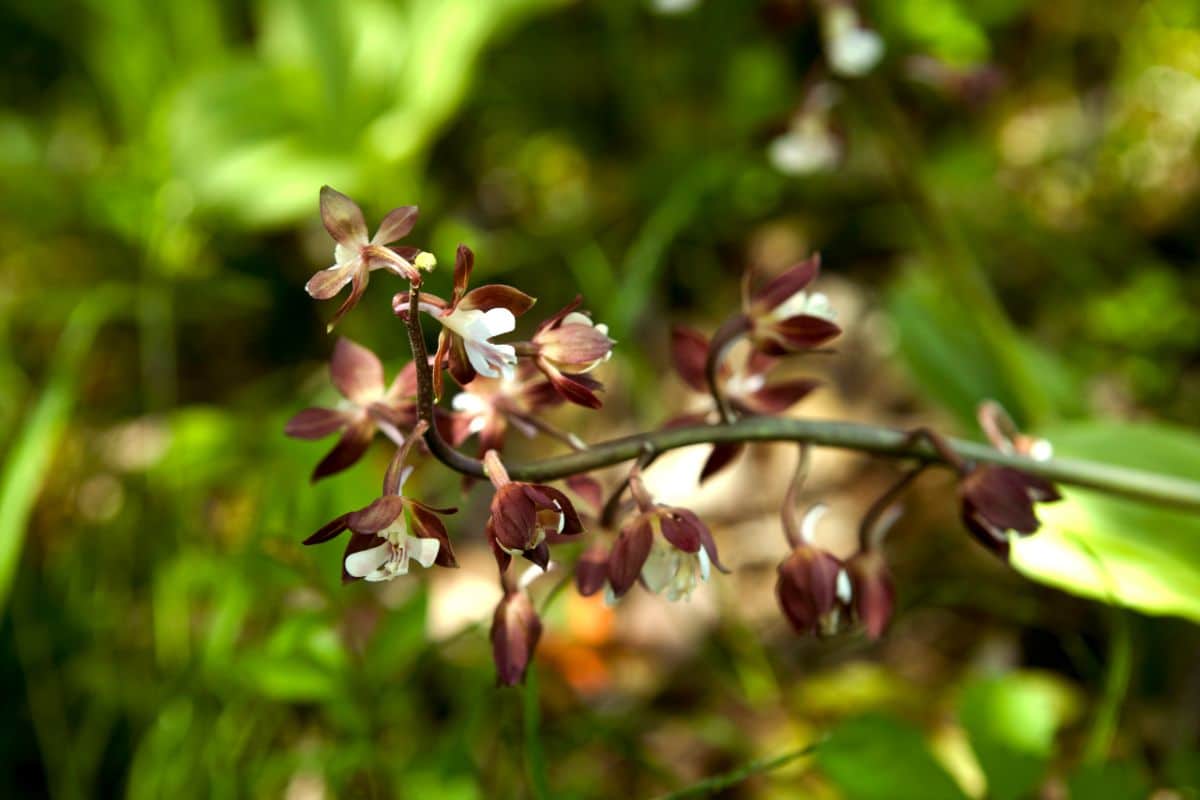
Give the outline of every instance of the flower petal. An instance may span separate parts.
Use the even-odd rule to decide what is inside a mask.
[[[439,539],[410,536],[405,539],[405,544],[409,557],[425,568],[431,567],[437,560],[441,546]]]
[[[502,308],[507,310],[515,316],[520,316],[529,310],[536,303],[536,299],[513,287],[502,285],[484,285],[468,292],[463,296],[458,307],[468,310],[472,309],[487,310]]]
[[[815,389],[820,386],[820,381],[815,379],[798,379],[778,383],[765,387],[743,398],[742,403],[756,412],[764,414],[777,414],[786,410],[804,398]]]
[[[444,523],[431,508],[415,501],[409,501],[409,507],[413,516],[413,534],[418,537],[435,541],[439,543],[439,548],[436,554],[436,563],[441,567],[454,568],[458,566]]]
[[[344,514],[335,518],[323,526],[303,541],[303,545],[310,545],[319,544],[331,540],[347,529],[347,520],[350,514]]]
[[[671,331],[671,355],[673,365],[680,376],[689,387],[698,392],[707,393],[708,389],[705,368],[709,343],[708,338],[698,331],[684,326],[675,325]]]
[[[330,366],[331,377],[335,386],[344,397],[361,406],[379,398],[384,393],[384,371],[382,363],[373,352],[345,337],[340,337],[336,343]]]
[[[741,443],[731,442],[729,443],[722,443],[714,445],[704,464],[698,481],[702,484],[732,463],[742,451],[743,447]]]
[[[608,579],[615,596],[619,597],[625,594],[638,579],[650,553],[653,542],[653,532],[646,515],[639,515],[633,522],[622,529],[612,549],[608,563]]]
[[[490,636],[493,648],[493,656],[497,671],[498,682],[504,685],[513,686],[522,682],[542,631],[542,625],[527,594],[519,591],[510,591],[505,594],[495,610]]]
[[[344,571],[353,578],[363,578],[378,569],[389,560],[391,549],[387,542],[374,537],[380,543],[374,547],[347,554],[344,559]]]
[[[586,597],[597,593],[603,588],[608,576],[608,552],[602,545],[593,545],[582,554],[576,564],[575,581],[577,589],[581,595]]]
[[[385,216],[370,243],[381,245],[386,245],[404,237],[412,230],[418,218],[419,210],[417,206],[404,206],[393,209]]]
[[[818,277],[820,266],[820,254],[814,254],[807,259],[794,265],[769,282],[754,295],[752,305],[764,310],[772,309],[789,299],[798,292],[802,291]]]
[[[313,440],[323,438],[343,428],[348,424],[349,418],[345,412],[333,409],[314,407],[302,410],[292,417],[287,423],[284,431],[287,436],[294,438]]]
[[[315,299],[322,300],[329,299],[338,294],[344,286],[352,280],[356,272],[361,269],[361,262],[356,258],[345,263],[337,264],[314,274],[305,285],[306,292]]]
[[[355,307],[365,292],[369,279],[367,269],[357,269],[353,274],[351,284],[351,291],[343,303],[336,311],[327,325],[327,331],[331,331],[344,316],[348,312]]]
[[[455,265],[453,280],[453,297],[455,305],[461,301],[467,289],[474,264],[474,254],[467,245],[460,244],[456,250]]]
[[[384,495],[358,511],[351,513],[348,518],[347,524],[350,529],[361,534],[374,534],[387,528],[398,520],[402,515],[405,503],[404,498],[397,495]]]
[[[323,186],[320,191],[320,211],[323,224],[329,233],[337,243],[347,247],[360,247],[368,242],[367,230],[361,209],[352,199],[328,186]]]
[[[358,461],[367,450],[375,431],[375,423],[365,415],[347,428],[335,446],[315,468],[311,480],[315,481],[348,468]]]

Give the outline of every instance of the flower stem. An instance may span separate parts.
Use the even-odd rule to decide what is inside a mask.
[[[960,472],[966,461],[1012,467],[1053,482],[1101,491],[1112,495],[1200,512],[1200,482],[1192,480],[1085,460],[1063,459],[1035,460],[1015,453],[1004,453],[984,444],[934,435],[932,444],[927,431],[915,433],[893,428],[843,421],[765,417],[750,417],[723,424],[690,426],[646,432],[593,444],[586,450],[528,463],[507,465],[512,480],[545,482],[580,474],[645,456],[654,457],[671,450],[693,445],[741,442],[800,442],[928,463],[949,465]],[[434,457],[458,473],[486,478],[482,462],[459,452],[442,439],[433,420],[433,385],[417,308],[417,289],[412,289],[407,326],[417,368],[419,417],[430,425],[423,438]]]
[[[714,334],[709,344],[705,366],[705,377],[722,422],[727,424],[734,422],[736,418],[730,405],[722,390],[719,380],[719,367],[728,350],[749,328],[749,321],[745,314],[739,313],[725,321]]]

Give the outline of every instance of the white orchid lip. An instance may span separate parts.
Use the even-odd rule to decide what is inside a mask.
[[[782,321],[797,316],[804,315],[818,317],[832,322],[836,320],[836,312],[825,293],[817,292],[798,291],[772,309],[767,316],[770,321]]]
[[[486,377],[512,379],[515,375],[517,356],[513,345],[497,344],[489,341],[492,337],[512,332],[516,326],[515,314],[507,308],[499,307],[486,310],[458,307],[448,310],[422,302],[420,308],[439,320],[443,327],[462,338],[469,362],[477,373]]]
[[[437,539],[410,536],[402,515],[391,526],[377,534],[383,540],[377,546],[351,554],[345,558],[345,571],[353,577],[373,582],[389,580],[408,573],[413,561],[425,568],[432,566],[440,550],[440,543]]]
[[[641,579],[649,590],[657,594],[665,593],[668,601],[690,600],[691,595],[700,583],[708,581],[711,573],[711,560],[703,547],[694,553],[684,552],[666,542],[660,541],[656,542],[641,571]]]

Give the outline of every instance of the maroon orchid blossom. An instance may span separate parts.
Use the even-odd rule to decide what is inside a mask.
[[[339,431],[343,433],[336,445],[317,465],[312,475],[314,481],[350,467],[364,455],[377,430],[382,430],[399,445],[405,441],[402,431],[410,429],[416,423],[417,413],[414,399],[417,389],[415,366],[411,363],[401,370],[390,386],[385,387],[383,365],[373,352],[342,336],[336,343],[330,364],[330,373],[334,386],[348,402],[342,409],[312,407],[300,411],[288,421],[284,432],[289,436],[302,439],[320,439]]]
[[[812,350],[828,342],[840,334],[841,330],[834,322],[834,312],[826,296],[820,293],[809,293],[806,288],[818,277],[820,261],[818,254],[795,265],[772,280],[751,296],[744,299],[744,311],[749,337],[759,351],[770,356],[779,356]]]
[[[998,556],[1007,559],[1010,549],[1009,534],[1029,535],[1037,531],[1040,526],[1034,507],[1036,503],[1057,501],[1062,497],[1052,483],[1036,476],[1008,467],[988,465],[974,468],[960,481],[959,488],[962,522],[978,541]]]
[[[435,395],[440,398],[442,392],[442,365],[446,364],[452,376],[461,385],[466,386],[477,374],[492,378],[511,376],[517,363],[515,348],[508,344],[497,344],[490,341],[493,337],[512,332],[515,328],[515,319],[530,309],[537,302],[534,298],[512,287],[503,285],[487,285],[468,291],[467,287],[474,264],[474,254],[467,246],[459,245],[456,254],[453,295],[450,301],[425,293],[420,294],[419,308],[441,324],[435,359],[434,381]],[[398,293],[393,300],[393,309],[398,316],[407,317],[409,310],[409,293]]]
[[[549,565],[549,543],[562,537],[572,537],[583,532],[582,522],[570,499],[560,490],[546,485],[515,481],[510,479],[496,452],[492,450],[486,453],[483,460],[486,471],[495,488],[485,532],[501,573],[506,570],[513,556],[521,556],[544,569]]]
[[[541,324],[530,342],[533,360],[537,367],[546,377],[557,392],[567,401],[589,408],[600,408],[602,403],[595,393],[602,385],[585,375],[610,358],[614,344],[607,334],[607,325],[594,323],[588,315],[577,310],[583,301],[580,296]]]
[[[404,466],[410,448],[423,432],[424,423],[420,423],[407,444],[398,449],[385,475],[382,495],[366,507],[334,518],[303,541],[306,546],[330,541],[349,529],[351,534],[343,556],[343,583],[357,580],[384,581],[407,574],[414,562],[426,568],[433,566],[456,567],[457,563],[444,525],[439,516],[456,512],[454,508],[435,508],[402,495],[401,490],[412,469]]]

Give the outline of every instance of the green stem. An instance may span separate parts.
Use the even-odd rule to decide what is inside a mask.
[[[933,444],[924,428],[916,435],[910,431],[851,422],[767,417],[749,417],[725,424],[692,426],[646,432],[594,444],[581,451],[524,464],[505,464],[512,480],[544,483],[639,458],[653,459],[665,452],[692,445],[743,442],[800,442],[959,468],[964,461],[1012,467],[1057,483],[1098,490],[1112,495],[1200,512],[1200,482],[1085,460],[1059,459],[1040,461],[1016,454],[1001,452],[985,444],[937,436]],[[434,457],[459,473],[485,479],[483,463],[456,450],[442,439],[434,422],[432,376],[419,319],[417,289],[411,291],[407,327],[417,369],[419,418],[429,423],[424,439]]]
[[[544,753],[542,749],[540,733],[540,715],[539,696],[536,665],[530,665],[526,675],[523,690],[523,730],[526,767],[533,796],[539,800],[546,800],[550,797]]]
[[[1118,726],[1120,710],[1126,696],[1131,679],[1133,651],[1132,630],[1128,611],[1117,607],[1111,610],[1112,621],[1105,682],[1085,748],[1085,761],[1089,763],[1101,763],[1107,758]]]
[[[676,791],[659,797],[658,800],[679,800],[685,798],[709,795],[742,782],[755,775],[765,773],[782,767],[814,751],[815,745],[808,746],[773,757],[754,760],[734,770],[708,778]]]

